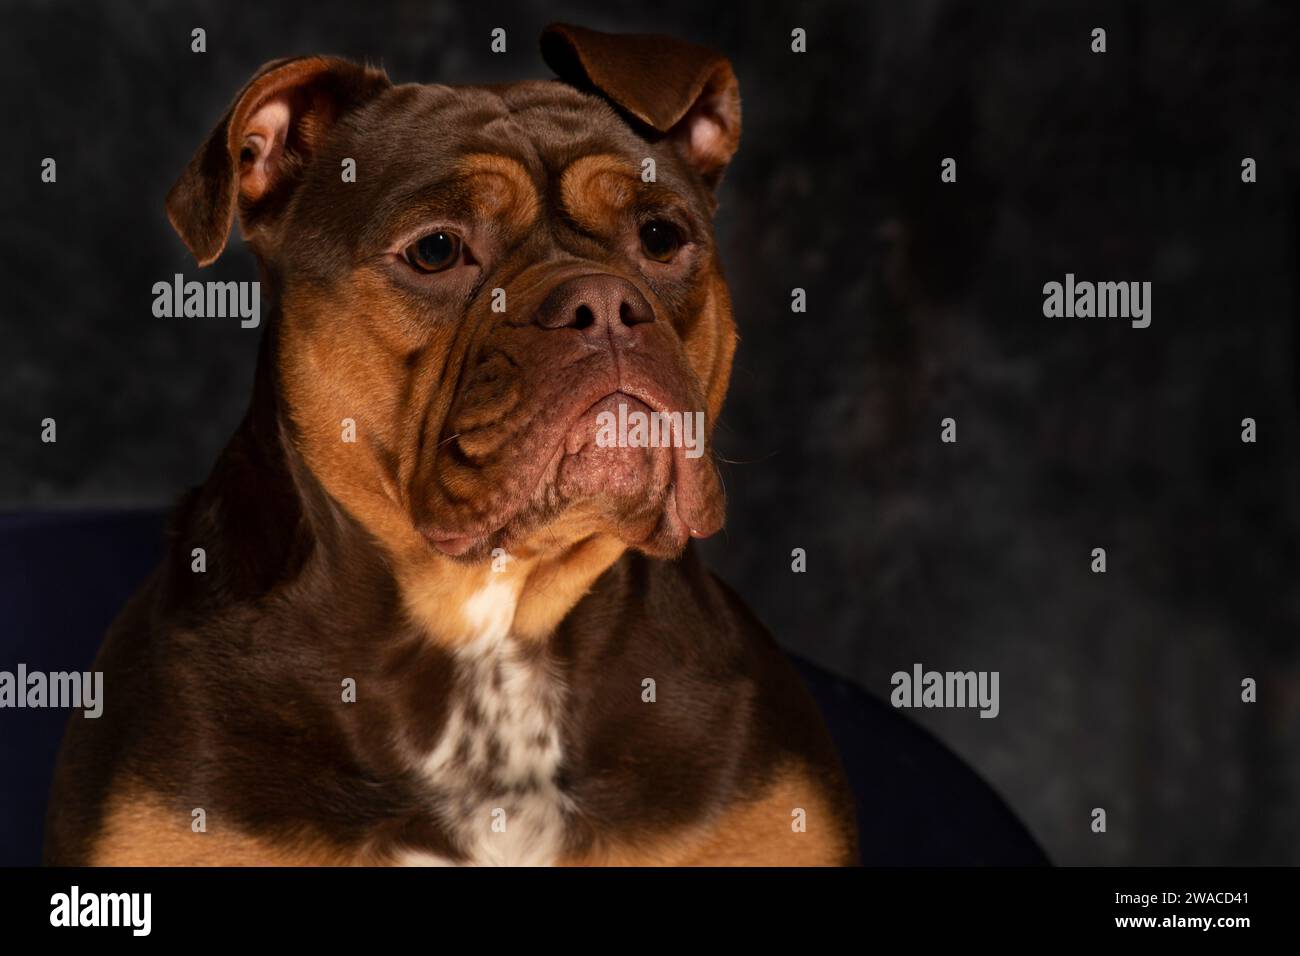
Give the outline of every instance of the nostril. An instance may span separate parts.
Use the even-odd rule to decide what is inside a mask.
[[[624,300],[620,302],[618,313],[620,322],[624,325],[630,327],[640,324],[654,321],[653,313],[645,302],[639,298],[632,300]]]
[[[585,329],[594,324],[595,320],[594,314],[589,306],[582,304],[577,307],[575,311],[573,327],[580,330]]]

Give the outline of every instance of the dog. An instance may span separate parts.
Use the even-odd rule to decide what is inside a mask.
[[[94,666],[105,673],[107,706],[100,720],[72,719],[59,756],[46,830],[45,862],[69,865],[847,865],[859,860],[852,797],[820,714],[782,651],[737,597],[704,568],[691,542],[721,530],[725,502],[712,454],[689,454],[679,443],[609,442],[602,424],[639,413],[667,426],[698,413],[710,437],[724,402],[737,335],[712,229],[718,184],[740,141],[740,96],[731,62],[716,52],[672,37],[608,34],[556,23],[542,34],[542,55],[558,78],[485,87],[393,84],[380,69],[322,55],[275,61],[254,74],[166,197],[169,220],[202,267],[218,259],[236,219],[259,264],[266,314],[249,410],[204,484],[181,499],[169,521],[167,557],[113,624]]]

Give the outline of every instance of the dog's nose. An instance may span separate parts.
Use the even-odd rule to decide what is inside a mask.
[[[534,322],[545,329],[571,328],[579,330],[587,337],[603,339],[610,337],[616,340],[630,338],[636,326],[655,321],[653,307],[631,282],[616,276],[604,274],[591,274],[564,280],[550,292],[535,315]]]

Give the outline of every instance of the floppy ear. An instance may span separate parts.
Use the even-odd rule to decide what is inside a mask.
[[[699,172],[709,186],[714,188],[738,147],[740,131],[740,101],[738,84],[730,63],[721,53],[669,36],[608,34],[566,24],[553,24],[545,29],[541,38],[542,57],[561,79],[580,87],[594,88],[618,107],[659,134],[669,137],[684,160]]]
[[[330,128],[344,112],[391,85],[384,72],[334,57],[304,57],[268,62],[248,82],[166,196],[166,209],[171,223],[202,267],[214,261],[224,249],[238,206],[243,234],[252,235],[284,207],[306,164]]]

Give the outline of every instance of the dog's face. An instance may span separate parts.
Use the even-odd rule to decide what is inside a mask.
[[[701,412],[706,443],[725,393],[736,334],[712,236],[714,189],[739,140],[739,99],[730,66],[714,53],[666,38],[618,37],[553,27],[543,39],[548,60],[569,82],[543,81],[488,88],[392,85],[382,73],[342,61],[313,57],[270,65],[251,81],[168,198],[172,221],[203,264],[219,255],[235,209],[281,305],[275,352],[281,391],[299,452],[327,491],[396,552],[425,551],[477,562],[499,547],[513,554],[546,553],[601,534],[660,557],[678,554],[689,537],[712,534],[722,523],[723,501],[711,453],[684,446],[690,428],[665,431],[670,447],[625,447],[602,440],[602,428],[623,415],[665,413],[684,425]]]

